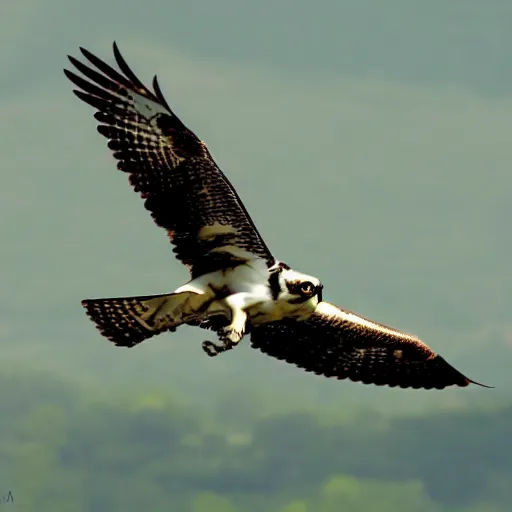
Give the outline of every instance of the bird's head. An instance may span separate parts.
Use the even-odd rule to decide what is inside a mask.
[[[291,304],[302,304],[312,300],[317,303],[322,301],[322,294],[323,286],[318,278],[301,273],[294,270],[284,263],[278,262],[269,269],[270,276],[269,279],[269,284],[275,300],[283,300]]]

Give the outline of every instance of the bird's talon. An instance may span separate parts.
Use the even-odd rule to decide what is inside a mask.
[[[237,330],[229,326],[222,329],[219,334],[220,339],[231,344],[235,344],[239,342],[242,338],[245,333],[241,330]]]
[[[204,341],[202,345],[203,350],[205,351],[208,356],[213,357],[217,355],[222,351],[219,346],[210,341]]]

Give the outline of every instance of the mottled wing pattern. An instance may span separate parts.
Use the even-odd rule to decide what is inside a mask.
[[[145,206],[151,213],[157,225],[167,230],[178,259],[188,266],[193,277],[257,257],[265,259],[270,267],[274,259],[258,232],[237,193],[212,158],[205,144],[179,120],[171,110],[162,94],[156,76],[153,80],[153,92],[144,86],[127,65],[114,42],[114,54],[120,73],[86,50],[80,50],[92,66],[88,66],[72,57],[70,61],[85,78],[66,70],[65,74],[80,90],[73,91],[79,98],[96,109],[95,117],[99,122],[98,131],[108,139],[108,145],[118,162],[118,169],[128,174],[130,183],[145,200]]]
[[[413,336],[364,318],[325,302],[321,302],[312,316],[306,320],[287,319],[252,328],[251,335],[251,345],[267,354],[295,365],[306,370],[320,375],[370,384],[407,388],[442,389],[452,385],[464,387],[471,383],[478,384],[464,376],[417,338]]]
[[[160,312],[168,299],[168,294],[161,295],[94,299],[83,300],[82,304],[88,316],[95,324],[100,333],[117,346],[130,348],[162,332],[175,330],[172,320]]]

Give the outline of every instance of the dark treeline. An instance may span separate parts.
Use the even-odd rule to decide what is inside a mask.
[[[269,412],[262,403],[247,418],[231,416],[228,407],[213,413],[175,401],[171,392],[108,394],[77,387],[44,376],[10,372],[0,377],[0,408],[3,426],[0,430],[0,485],[15,498],[14,505],[25,512],[37,511],[126,512],[143,510],[189,512],[361,512],[371,510],[382,512],[505,512],[512,510],[512,447],[509,438],[512,427],[512,407],[437,412],[422,416],[388,418],[375,413],[342,410],[338,413],[310,411]],[[233,394],[233,410],[244,399]]]

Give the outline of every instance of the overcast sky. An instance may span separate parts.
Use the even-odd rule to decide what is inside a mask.
[[[6,344],[29,341],[24,354],[35,354],[37,340],[59,340],[76,350],[122,362],[144,357],[150,369],[153,350],[172,350],[170,336],[136,352],[114,351],[95,332],[78,304],[83,297],[169,292],[186,279],[186,273],[173,258],[164,232],[157,229],[109,155],[104,139],[96,133],[92,110],[77,100],[63,74],[67,54],[78,56],[81,45],[112,63],[111,42],[116,39],[127,62],[146,83],[157,72],[166,98],[180,118],[206,142],[220,166],[234,183],[268,244],[279,258],[304,271],[321,276],[326,286],[326,298],[343,306],[421,335],[437,350],[465,364],[479,379],[492,378],[496,358],[481,368],[465,356],[465,345],[506,344],[512,298],[510,275],[510,218],[512,106],[512,3],[504,1],[319,0],[315,2],[284,0],[196,0],[135,2],[131,0],[2,0],[0,7],[0,109],[3,114],[0,129],[3,183],[0,189],[1,207],[3,319],[0,335]],[[185,333],[187,361],[199,359],[206,369],[205,378],[219,378],[200,350],[201,332]],[[256,355],[227,355],[218,368],[252,363]],[[261,363],[267,372],[279,371],[277,363]],[[50,360],[58,354],[38,348]]]

